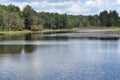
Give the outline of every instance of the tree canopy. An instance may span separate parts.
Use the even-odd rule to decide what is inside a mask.
[[[40,12],[36,12],[31,6],[27,5],[24,8],[22,12],[19,7],[14,5],[10,5],[6,6],[4,5],[0,5],[0,30],[24,30],[22,29],[35,30],[35,32],[38,28],[38,30],[45,29],[66,29],[71,28],[88,27],[95,27],[102,26],[100,27],[104,26],[109,27],[115,26],[113,27],[120,26],[120,19],[119,15],[115,10],[111,11],[107,11],[107,10],[100,12],[100,14],[99,15],[95,14],[97,15],[86,15],[88,16],[82,15],[74,15],[62,14],[56,13]]]

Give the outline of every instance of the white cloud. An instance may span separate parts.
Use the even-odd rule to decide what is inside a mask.
[[[104,2],[101,0],[89,0],[85,2],[85,7],[97,7],[98,8],[105,7]]]
[[[114,5],[120,6],[120,0],[117,0],[115,4],[114,2]]]
[[[120,4],[120,0],[117,0],[117,3]]]
[[[50,9],[46,12],[52,12],[59,13],[63,13],[62,10],[57,9],[53,8],[54,9]]]
[[[80,10],[80,3],[78,2],[72,2],[68,7],[67,9],[68,11],[79,12]]]
[[[96,1],[90,0],[89,0],[85,2],[85,6],[88,7],[94,7],[96,3],[94,2]]]
[[[114,6],[120,7],[120,0],[84,0],[86,1],[80,0],[61,0],[63,1],[59,0],[58,1],[52,0],[34,0],[33,2],[33,0],[29,2],[27,2],[23,1],[25,2],[20,1],[22,2],[13,1],[11,2],[6,0],[2,0],[1,4],[13,4],[20,7],[22,9],[28,4],[34,8],[34,9],[38,11],[53,12],[63,13],[74,14],[93,14],[98,13],[103,10],[116,10],[114,9],[118,10],[119,9]]]
[[[49,2],[45,1],[40,1],[42,2],[30,2],[29,5],[34,6],[32,7],[37,8],[37,11],[40,11],[41,8],[42,11],[49,12],[54,12],[63,13],[67,13],[65,12],[65,8],[66,8],[72,4],[74,2],[72,1],[66,2],[68,1],[54,3]],[[39,9],[38,10],[38,8],[39,8]],[[59,9],[60,8],[62,9]],[[44,9],[44,10],[43,11],[43,9]]]
[[[53,3],[46,1],[42,1],[40,2],[30,2],[29,4],[33,6],[37,6],[45,8],[43,7],[50,7],[48,6],[53,7],[66,6],[67,6],[73,2],[73,1],[66,2],[68,1],[61,2]]]

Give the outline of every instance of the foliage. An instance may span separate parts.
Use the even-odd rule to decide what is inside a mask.
[[[32,9],[32,7],[28,5],[23,9],[23,13],[24,21],[26,22],[24,22],[26,29],[29,29],[30,30],[32,25],[34,25],[36,16],[35,14],[37,13]]]
[[[42,30],[42,26],[40,25],[33,25],[31,28],[32,31],[41,31]]]
[[[101,12],[99,18],[101,27],[102,26],[108,26],[106,27],[115,26],[119,26],[120,25],[119,21],[120,23],[119,19],[120,21],[118,13],[115,11],[111,11],[109,12],[105,10],[106,11]]]
[[[4,26],[7,26],[3,29],[6,30],[11,30],[9,31],[14,30],[23,30],[24,26],[24,25],[23,21],[17,13],[12,12],[10,13],[6,13],[4,24]]]
[[[106,11],[106,10],[99,13],[101,14],[97,15],[90,15],[86,16],[80,15],[74,15],[62,14],[54,13],[40,12],[36,12],[31,6],[27,5],[24,8],[22,12],[20,9],[20,8],[14,5],[10,5],[6,6],[4,5],[0,5],[0,30],[5,31],[7,30],[8,31],[14,30],[19,31],[25,29],[34,31],[38,31],[44,29],[52,29],[50,30],[57,29],[64,29],[77,28],[81,28],[86,27],[84,28],[91,27],[100,27],[104,26],[109,27],[116,26],[114,27],[120,26],[120,18],[118,14],[115,10],[113,11]]]
[[[10,30],[8,31],[15,30],[23,30],[24,26],[24,20],[21,18],[19,14],[20,10],[18,7],[10,5],[6,7],[1,5],[0,8],[0,30]]]

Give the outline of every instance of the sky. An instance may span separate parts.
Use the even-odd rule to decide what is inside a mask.
[[[116,10],[119,14],[120,16],[120,0],[0,0],[0,4],[7,5],[12,4],[20,7],[21,10],[23,10],[23,8],[27,5],[33,6],[31,7],[38,12],[43,12],[41,11],[48,12],[53,12],[57,13],[55,12],[62,14],[66,13],[72,15],[90,15],[99,14],[101,11],[106,10]]]

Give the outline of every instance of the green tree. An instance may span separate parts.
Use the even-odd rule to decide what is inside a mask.
[[[4,26],[5,28],[4,23],[4,17],[6,16],[5,13],[7,9],[7,7],[3,5],[0,5],[0,30],[4,30]]]
[[[109,16],[109,15],[108,11],[104,10],[106,11],[101,12],[99,16],[100,24],[101,26],[105,26],[110,27]]]
[[[0,6],[0,27],[1,31],[3,27],[3,19],[4,15],[4,11]]]
[[[99,26],[98,21],[98,15],[96,15],[90,16],[92,15],[88,16],[88,21],[89,19],[90,26]]]
[[[4,30],[11,30],[9,31],[14,30],[23,30],[24,26],[24,22],[23,21],[18,14],[13,12],[9,13],[10,12],[5,12],[6,17],[5,15],[4,18]]]
[[[63,28],[68,28],[69,27],[68,22],[68,18],[67,14],[65,14],[62,16]]]
[[[109,16],[110,25],[113,26],[118,26],[119,25],[119,21],[118,23],[119,19],[119,16],[117,12],[115,11],[110,11]]]
[[[29,29],[29,31],[34,24],[35,24],[36,20],[36,13],[32,8],[31,6],[27,5],[23,10],[23,16],[25,21],[24,21],[26,29]]]
[[[12,5],[8,5],[7,7],[9,12],[20,12],[20,8],[18,6]]]

